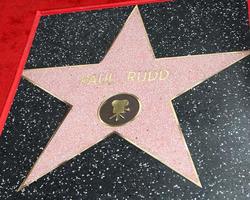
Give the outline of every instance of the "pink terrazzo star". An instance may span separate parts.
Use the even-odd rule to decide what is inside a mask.
[[[33,69],[24,71],[24,76],[60,99],[65,101],[72,105],[72,108],[59,128],[37,161],[21,187],[26,186],[57,167],[64,162],[87,149],[101,140],[114,131],[118,132],[123,137],[154,157],[195,184],[201,186],[200,180],[195,168],[190,154],[179,126],[171,101],[172,99],[213,75],[217,73],[246,56],[250,53],[249,51],[245,52],[226,53],[157,59],[155,58],[137,6],[131,14],[117,38],[102,62],[98,64],[55,68]],[[111,127],[101,122],[97,114],[99,107],[104,100],[119,93],[129,93],[137,96],[141,103],[141,110],[134,120],[122,126],[115,127]],[[153,71],[158,72],[162,70],[168,73],[168,77],[163,80],[141,81],[136,79],[128,81],[127,72],[140,72]],[[101,84],[96,83],[93,79],[90,83],[84,83],[84,77],[91,75],[108,74],[112,72],[112,83],[105,82]]]

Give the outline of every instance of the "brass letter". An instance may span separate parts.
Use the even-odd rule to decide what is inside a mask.
[[[130,81],[134,81],[136,77],[136,72],[128,72],[128,80]]]
[[[105,82],[109,83],[108,84],[112,83],[112,73],[108,74],[106,74],[105,78]]]
[[[160,73],[159,80],[166,80],[169,74],[170,73],[166,70],[161,70]]]
[[[158,72],[152,71],[149,72],[148,81],[152,81],[156,80],[158,76]],[[154,73],[154,76],[152,76],[152,73]]]
[[[97,79],[96,81],[96,75],[91,75],[89,79],[88,85],[89,84],[96,84]]]
[[[88,84],[89,80],[89,77],[87,76],[85,76],[81,78],[81,84]]]

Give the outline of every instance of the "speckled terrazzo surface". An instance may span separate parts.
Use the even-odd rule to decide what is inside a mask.
[[[113,135],[46,176],[19,193],[15,191],[37,157],[67,112],[68,108],[65,104],[57,100],[31,84],[27,80],[22,80],[20,85],[0,142],[1,171],[0,194],[2,199],[116,199],[165,199],[244,199],[250,199],[249,156],[249,134],[250,124],[249,120],[250,66],[250,56],[222,73],[212,78],[174,100],[174,104],[188,145],[204,188],[200,189],[191,183],[144,153],[118,136]],[[216,12],[226,12],[226,16],[234,18],[235,23],[231,22],[230,29],[233,29],[234,34],[222,33],[228,26],[222,20],[215,23],[218,27],[224,27],[219,33],[229,39],[225,41],[218,40],[216,48],[209,48],[204,52],[233,51],[247,49],[249,44],[245,39],[247,32],[246,9],[244,1],[218,1],[217,6],[209,6],[205,9],[208,3],[193,2],[189,1],[190,9],[184,10],[182,0],[175,3],[169,3],[169,12],[173,11],[173,18],[177,15],[174,8],[182,8],[180,14],[186,12],[188,16],[193,12],[192,16],[204,16],[198,11],[202,8],[206,10],[207,16],[212,15]],[[57,50],[59,60],[54,59],[53,52],[55,47],[67,48],[58,40],[48,43],[53,46],[45,45],[49,53],[40,54],[38,50],[33,50],[33,60],[30,55],[29,68],[33,67],[75,64],[93,62],[98,62],[112,41],[110,41],[119,30],[129,13],[130,7],[119,11],[115,9],[109,12],[111,16],[119,16],[112,21],[117,29],[111,29],[116,33],[101,44],[105,46],[98,56],[89,57],[80,53],[81,61],[66,56],[65,60],[61,59],[64,54]],[[191,46],[185,52],[181,50],[186,45],[180,45],[180,48],[172,50],[169,55],[166,47],[169,42],[175,40],[181,44],[181,39],[176,38],[169,40],[174,35],[167,32],[163,42],[158,40],[154,32],[150,33],[150,25],[146,26],[152,37],[152,45],[157,56],[185,55],[190,53]],[[159,6],[141,6],[142,13],[146,24],[150,24],[147,20],[147,15],[156,20],[160,10],[167,6]],[[205,33],[210,36],[205,44],[211,46],[218,35],[205,29]],[[57,15],[50,24],[50,30],[55,28],[56,21],[61,19]],[[40,48],[44,40],[36,38],[37,43],[33,48]],[[186,27],[186,31],[197,30],[196,23],[191,27]],[[205,53],[200,49],[195,49],[194,53]],[[191,38],[183,41],[192,45]],[[76,45],[71,41],[71,47],[73,52]],[[63,38],[64,34],[57,29],[59,36]],[[159,27],[168,27],[168,21],[164,26],[160,23]],[[105,29],[104,33],[109,34],[110,29]],[[180,34],[176,28],[172,33]],[[95,44],[96,38],[89,43]],[[106,23],[111,23],[106,16]],[[168,29],[158,28],[164,32]],[[74,20],[73,14],[69,20]],[[211,23],[219,18],[215,18]],[[197,48],[201,46],[197,43]]]
[[[247,9],[246,0],[187,0],[176,0],[175,2],[154,4],[142,6],[139,6],[156,57],[178,56],[230,51],[237,51],[247,49],[250,45],[249,39],[250,35],[248,24]],[[42,17],[32,49],[27,63],[25,68],[55,66],[72,65],[92,63],[98,63],[104,56],[122,25],[133,8],[131,6],[126,8],[114,9],[107,11],[92,11],[91,14],[79,13],[46,17]]]
[[[122,27],[127,18],[132,10],[132,7],[123,7],[123,8],[84,12],[69,14],[65,14],[42,17],[39,24],[34,42],[25,68],[72,65],[87,64],[99,63],[103,58]]]
[[[229,51],[237,51],[248,48],[249,42],[249,37],[248,16],[246,10],[246,0],[178,0],[175,2],[167,4],[147,5],[141,7],[145,23],[156,57],[188,55]]]

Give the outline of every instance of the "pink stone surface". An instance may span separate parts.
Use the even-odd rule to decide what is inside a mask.
[[[119,132],[123,137],[154,157],[192,182],[200,186],[201,184],[190,154],[179,126],[171,101],[172,99],[208,78],[226,68],[235,62],[250,54],[249,51],[241,52],[227,53],[155,59],[146,31],[137,6],[131,14],[120,33],[102,62],[97,64],[67,67],[38,69],[25,70],[23,75],[36,84],[58,98],[67,102],[73,107],[35,164],[23,185],[28,185],[39,178],[57,167],[62,163],[72,158],[103,139],[109,134],[114,131]],[[99,119],[97,113],[99,107],[102,102],[108,98],[119,93],[128,93],[136,95],[140,100],[142,106],[141,111],[134,120],[120,127],[110,127],[102,123]],[[142,72],[154,70],[166,70],[170,73],[166,80],[159,80],[143,82],[127,81],[127,72],[131,71]],[[83,76],[104,73],[113,73],[113,83],[109,84],[81,84],[81,80]]]

